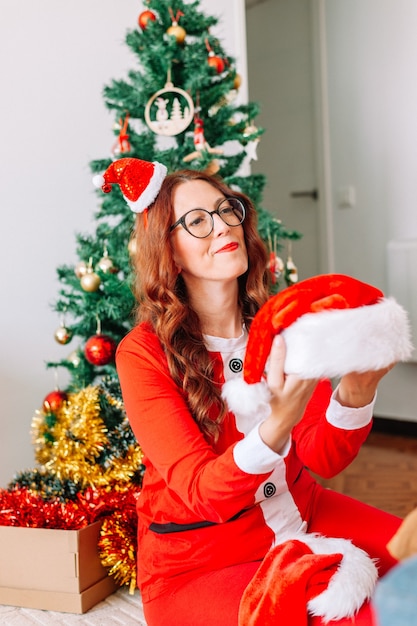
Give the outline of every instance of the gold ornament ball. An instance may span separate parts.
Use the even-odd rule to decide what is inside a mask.
[[[62,325],[55,331],[54,336],[55,339],[59,344],[64,345],[68,344],[71,341],[72,337],[72,333],[69,329]]]
[[[234,89],[238,90],[240,87],[242,83],[242,79],[240,75],[238,74],[237,73],[234,79],[233,85]]]
[[[105,273],[117,273],[117,269],[114,265],[112,260],[107,256],[103,256],[98,263],[96,267]]]
[[[186,34],[186,32],[184,28],[177,24],[174,24],[167,29],[167,34],[171,36],[174,36],[178,44],[183,44],[185,40]]]
[[[88,292],[93,292],[97,291],[101,283],[100,277],[94,272],[91,271],[82,276],[80,282],[83,289]]]
[[[74,270],[76,275],[79,279],[87,273],[88,269],[88,268],[87,264],[83,261],[82,261],[78,263],[77,263]]]
[[[135,236],[133,236],[129,241],[128,246],[128,250],[130,255],[133,256],[136,254],[137,250],[137,244]]]

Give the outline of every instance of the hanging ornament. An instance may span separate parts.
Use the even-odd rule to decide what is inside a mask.
[[[257,151],[258,145],[260,140],[258,136],[251,139],[249,138],[259,132],[259,130],[252,122],[243,130],[243,137],[245,141],[246,145],[245,150],[250,162],[251,160],[258,161]]]
[[[54,334],[55,339],[59,344],[64,345],[68,344],[71,340],[73,335],[72,331],[65,326],[65,322],[63,318],[61,319],[60,325],[57,329]]]
[[[103,256],[99,261],[97,264],[97,269],[99,269],[104,273],[109,273],[114,274],[118,272],[118,268],[116,267],[115,266],[111,258],[109,257],[106,245],[105,244],[104,249]]]
[[[153,12],[149,10],[145,10],[139,15],[138,19],[138,23],[139,27],[143,30],[145,30],[147,25],[149,21],[154,21],[156,20],[156,16]]]
[[[97,316],[97,328],[96,335],[93,336],[86,342],[84,352],[87,361],[96,366],[102,366],[111,363],[114,359],[117,345],[115,341],[110,337],[101,333],[101,321]]]
[[[291,242],[289,242],[289,250],[286,264],[285,269],[285,275],[287,283],[292,284],[298,282],[298,270],[292,258],[291,253]]]
[[[128,251],[129,253],[132,257],[135,256],[135,255],[137,251],[137,244],[135,234],[133,234],[128,243]]]
[[[102,366],[108,364],[113,361],[117,347],[115,341],[109,336],[102,334],[93,335],[86,343],[85,348],[85,357],[90,363],[96,366]]]
[[[236,91],[237,90],[241,87],[242,81],[242,80],[241,76],[237,73],[236,74],[233,83],[233,87]]]
[[[178,10],[175,17],[171,7],[169,7],[169,11],[171,18],[172,24],[166,31],[168,35],[175,37],[178,44],[183,44],[186,36],[186,30],[178,24],[180,17],[185,14]]]
[[[67,401],[68,395],[64,392],[58,389],[56,389],[45,396],[43,403],[43,410],[47,413],[56,413],[63,405]]]
[[[77,277],[77,278],[81,279],[81,277],[87,273],[88,265],[83,261],[79,261],[81,262],[77,263],[74,270]]]
[[[81,358],[78,350],[75,350],[69,354],[66,360],[67,361],[75,368],[79,366],[81,362]]]
[[[194,107],[193,100],[187,92],[181,89],[174,87],[170,77],[171,72],[168,69],[168,74],[167,81],[164,88],[156,92],[148,101],[145,108],[145,121],[149,128],[156,134],[166,136],[173,136],[182,132],[189,126],[193,119],[194,111]]]
[[[81,277],[80,282],[81,286],[84,291],[90,292],[94,292],[98,290],[101,284],[101,280],[99,276],[93,271],[92,266],[92,260],[91,258],[88,267],[87,265],[87,270],[85,274]]]
[[[232,105],[233,102],[236,98],[237,95],[235,90],[231,90],[220,97],[220,99],[213,105],[209,108],[208,112],[208,116],[211,117],[215,116],[223,107]],[[237,122],[232,117],[229,121],[229,125],[233,125]]]
[[[259,132],[259,129],[252,123],[254,122],[249,122],[249,123],[245,128],[243,131],[242,135],[245,141],[246,140],[247,141],[251,139],[251,137]]]
[[[215,54],[210,45],[208,39],[205,40],[206,47],[208,51],[208,57],[207,61],[209,66],[214,68],[219,75],[224,71],[225,65],[225,61],[220,57]]]
[[[223,150],[219,148],[212,148],[205,139],[204,134],[204,124],[201,118],[196,116],[194,120],[194,133],[193,138],[195,149],[193,152],[185,156],[183,159],[184,162],[189,162],[195,159],[201,159],[204,153],[214,154],[218,155],[223,154]],[[217,171],[221,168],[219,167],[217,160],[215,164],[218,168],[214,170]],[[216,173],[213,170],[212,173]]]
[[[284,270],[284,264],[283,260],[272,251],[271,250],[269,258],[269,264],[268,268],[270,272],[272,284],[276,284],[281,276]]]
[[[118,126],[120,130],[119,131],[119,135],[111,150],[112,154],[115,156],[122,154],[129,153],[131,150],[131,145],[129,141],[129,134],[127,133],[128,127],[129,114],[126,114],[124,121],[120,118]]]
[[[276,233],[272,236],[270,231],[268,227],[268,245],[270,253],[269,254],[268,266],[267,268],[270,273],[271,281],[273,285],[277,284],[285,268],[283,260],[278,256],[278,244],[277,237]]]

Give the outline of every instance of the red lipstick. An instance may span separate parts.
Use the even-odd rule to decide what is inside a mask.
[[[218,253],[223,252],[227,252],[236,250],[238,247],[238,243],[234,242],[231,242],[223,247],[216,252]]]

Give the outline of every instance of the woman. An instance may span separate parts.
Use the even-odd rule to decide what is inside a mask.
[[[352,461],[371,429],[372,411],[377,385],[387,370],[343,376],[333,395],[329,381],[301,380],[294,375],[284,375],[285,343],[277,336],[272,347],[267,382],[271,392],[270,415],[258,426],[240,430],[233,414],[228,411],[220,391],[225,380],[240,376],[247,336],[254,315],[268,298],[267,255],[256,228],[256,212],[249,199],[213,177],[189,170],[166,176],[147,216],[138,215],[136,226],[138,324],[119,344],[117,364],[128,419],[145,455],[146,468],[142,492],[138,502],[138,579],[148,626],[237,626],[240,598],[271,546],[289,533],[307,531],[348,538],[378,560],[381,575],[395,563],[384,547],[401,522],[397,518],[320,487],[304,467],[327,477],[338,473]],[[372,624],[371,608],[365,604],[354,620],[338,620],[338,624]],[[322,624],[317,616],[308,623]]]

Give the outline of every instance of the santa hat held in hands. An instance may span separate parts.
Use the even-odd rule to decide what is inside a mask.
[[[127,203],[133,212],[138,213],[143,213],[156,198],[159,192],[164,179],[167,173],[166,166],[158,162],[150,162],[134,158],[122,158],[111,163],[103,175],[97,175],[93,177],[93,182],[96,187],[100,187],[104,193],[109,193],[112,188],[112,184],[118,184]]]
[[[285,289],[268,300],[255,316],[250,329],[244,362],[243,379],[232,379],[223,386],[223,395],[231,411],[243,417],[268,416],[270,395],[264,376],[267,361],[275,335],[282,333],[286,344],[285,372],[295,374],[305,379],[342,376],[351,372],[364,372],[383,368],[395,362],[407,360],[411,356],[412,348],[408,318],[404,309],[393,298],[385,298],[383,293],[375,287],[348,276],[335,274],[326,274],[307,279]]]

